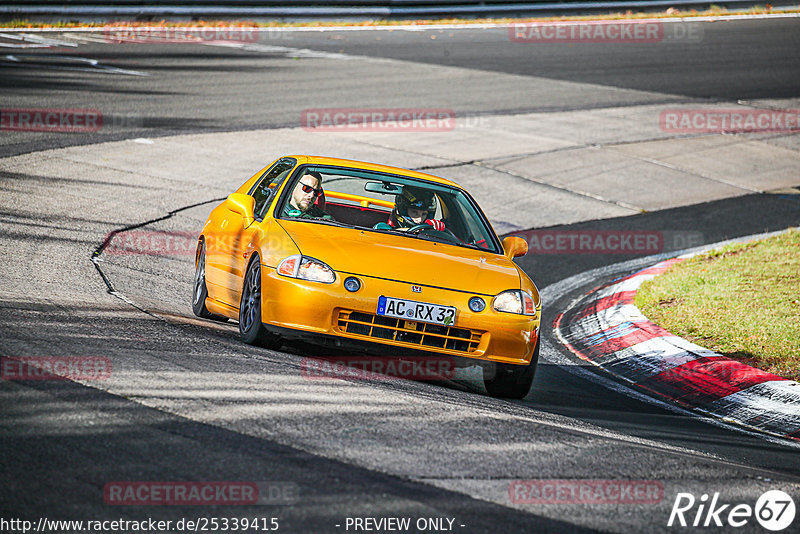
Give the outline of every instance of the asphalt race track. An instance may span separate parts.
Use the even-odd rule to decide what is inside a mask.
[[[741,528],[705,526],[697,505],[687,514],[688,528],[666,527],[679,492],[752,507],[766,490],[783,490],[800,503],[798,445],[735,428],[632,395],[620,382],[571,357],[553,336],[549,324],[572,300],[606,280],[593,280],[544,302],[542,353],[533,389],[524,401],[491,399],[469,369],[446,382],[405,381],[307,380],[300,373],[303,360],[319,351],[298,343],[273,351],[242,345],[235,325],[199,320],[190,313],[194,239],[211,207],[261,167],[285,153],[310,153],[356,158],[420,169],[456,180],[472,191],[500,233],[546,228],[548,232],[652,232],[662,236],[662,252],[800,225],[800,143],[796,131],[721,134],[668,131],[658,120],[666,110],[800,109],[800,18],[664,24],[664,40],[656,43],[512,43],[507,28],[356,31],[264,32],[257,41],[190,44],[117,44],[97,33],[0,34],[3,125],[0,133],[0,356],[90,356],[107,358],[113,365],[109,378],[96,381],[0,380],[1,520],[164,520],[176,531],[196,530],[175,521],[247,517],[285,532],[387,532],[391,528],[356,528],[355,518],[411,518],[411,531],[502,532],[656,532],[670,530],[763,532],[753,517]],[[109,484],[141,482],[250,481],[280,492],[280,498],[253,505],[120,505],[108,501]],[[455,129],[436,132],[315,132],[301,126],[303,111],[320,108],[448,109],[458,118]],[[525,503],[514,497],[515,481],[584,480],[593,487],[638,482],[660,489],[652,501]],[[542,290],[574,274],[645,256],[645,251],[578,253],[568,250],[540,250],[519,260]],[[95,110],[103,125],[85,134],[9,129],[7,110]],[[94,254],[111,231],[119,237],[165,233],[180,243],[170,250]]]

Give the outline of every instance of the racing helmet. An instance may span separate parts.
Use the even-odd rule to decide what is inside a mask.
[[[426,219],[434,219],[436,208],[436,203],[433,191],[407,186],[403,186],[403,192],[395,197],[395,205],[392,214],[392,222],[399,227],[410,227],[418,224],[408,217],[408,208],[414,208],[427,211]]]

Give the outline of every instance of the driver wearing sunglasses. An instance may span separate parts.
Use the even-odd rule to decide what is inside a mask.
[[[321,186],[322,181],[322,177],[320,173],[312,171],[307,171],[299,180],[295,186],[290,198],[283,210],[283,216],[291,218],[304,218],[333,220],[332,216],[328,214],[315,204],[316,199],[324,192]]]

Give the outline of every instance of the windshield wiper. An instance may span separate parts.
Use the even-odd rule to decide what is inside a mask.
[[[306,218],[304,219],[296,219],[300,220],[323,224],[336,226],[341,227],[353,228],[353,226],[351,225],[334,220],[320,219]]]
[[[454,245],[461,245],[461,242],[456,242],[452,240],[439,237],[435,235],[427,234],[420,232],[421,233],[411,234],[405,233],[407,235],[421,239],[431,241]]]
[[[390,233],[393,235],[399,235],[413,238],[417,238],[425,240],[447,244],[488,252],[492,252],[488,249],[475,244],[469,243],[459,241],[459,242],[438,237],[434,235],[421,233],[409,234],[408,232],[395,228],[382,228],[378,229],[370,227],[365,227],[355,226],[355,228],[367,229],[373,231],[385,233]]]

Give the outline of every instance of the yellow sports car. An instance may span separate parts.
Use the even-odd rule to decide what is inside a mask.
[[[299,339],[338,347],[355,348],[377,354],[441,355],[454,358],[461,365],[481,365],[487,391],[492,395],[517,398],[526,396],[533,380],[539,353],[540,297],[534,282],[511,260],[527,253],[527,243],[519,237],[507,237],[501,242],[473,198],[454,182],[424,173],[364,162],[300,155],[282,157],[253,176],[211,212],[198,239],[192,310],[200,317],[238,320],[242,341],[275,348],[285,339]]]

